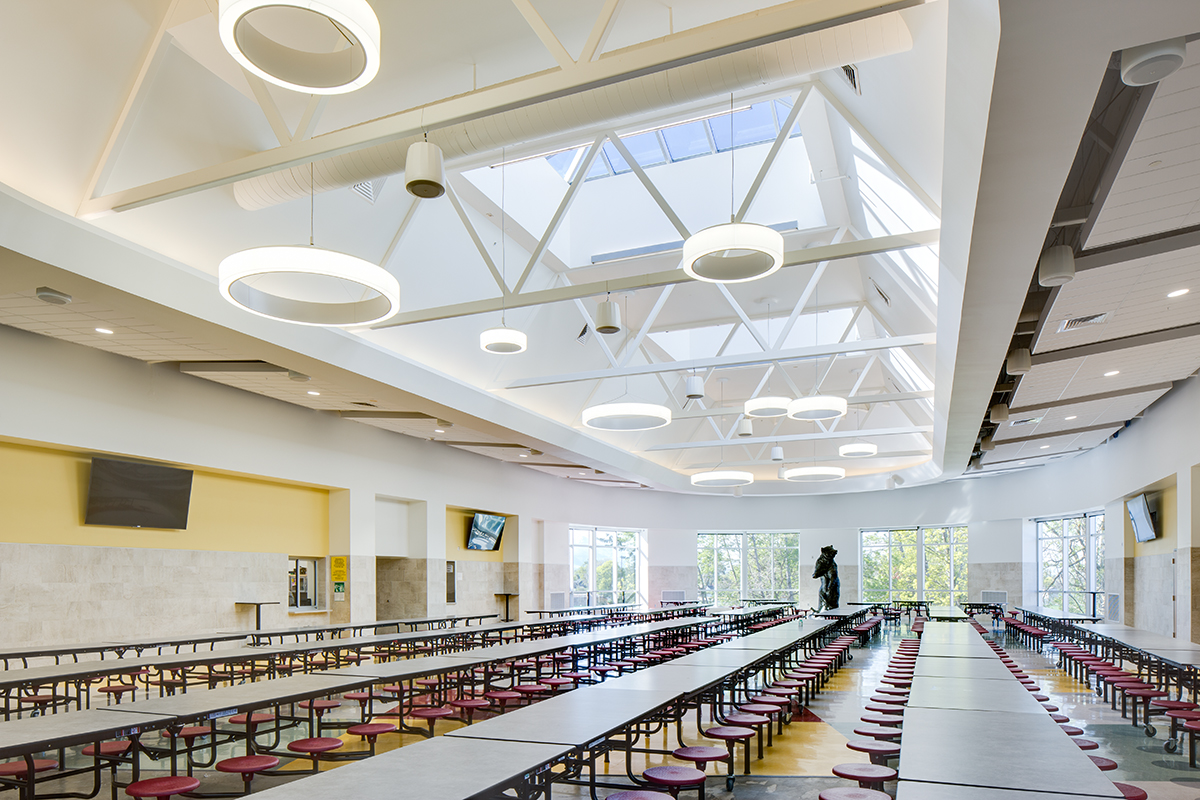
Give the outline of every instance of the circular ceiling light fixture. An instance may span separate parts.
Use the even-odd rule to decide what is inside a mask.
[[[395,277],[380,266],[347,254],[310,245],[274,245],[247,249],[228,256],[218,266],[219,291],[226,300],[252,313],[274,320],[312,326],[341,327],[370,325],[390,318],[399,310],[399,284]],[[330,297],[354,298],[340,302],[329,302]]]
[[[521,331],[502,326],[484,330],[480,335],[480,347],[489,353],[510,355],[524,352],[527,348],[528,339],[526,334]]]
[[[1120,74],[1123,83],[1130,86],[1143,86],[1155,83],[1172,74],[1183,65],[1186,55],[1186,40],[1183,36],[1177,38],[1124,49],[1120,54]]]
[[[788,406],[792,402],[792,398],[776,396],[754,398],[746,401],[744,405],[744,413],[747,417],[760,418],[780,417],[788,414]]]
[[[365,86],[378,73],[380,54],[380,28],[378,19],[366,0],[220,0],[218,12],[219,35],[225,48],[242,67],[266,81],[293,91],[322,95],[346,93]]]
[[[793,419],[813,421],[831,419],[843,416],[847,413],[848,404],[845,398],[834,396],[815,395],[794,399],[787,406],[787,416]]]
[[[666,426],[672,421],[671,410],[665,406],[648,403],[626,402],[614,402],[601,404],[585,408],[582,415],[583,424],[587,427],[600,430],[631,431],[650,430]]]
[[[841,445],[838,452],[841,457],[851,458],[855,458],[875,456],[878,451],[877,445],[869,442],[854,442]]]
[[[690,481],[693,486],[704,487],[739,487],[753,483],[754,477],[751,472],[738,470],[715,470],[691,475]]]
[[[777,271],[783,264],[784,240],[779,232],[765,226],[749,223],[735,223],[731,222],[704,229],[690,236],[684,243],[682,267],[691,278],[712,283],[738,283],[760,279]]]
[[[844,478],[846,472],[844,468],[828,466],[807,466],[788,469],[784,473],[784,479],[793,482],[819,482],[839,480]]]

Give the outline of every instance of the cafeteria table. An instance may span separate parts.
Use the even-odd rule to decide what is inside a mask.
[[[908,697],[907,708],[930,708],[1046,714],[1046,710],[1023,685],[1014,680],[1007,681],[984,679],[941,677],[914,677]]]
[[[969,794],[963,792],[962,787],[958,786],[910,781],[899,781],[895,800],[963,800],[968,797],[972,800],[1090,800],[1110,795],[1076,794],[1068,794],[1021,790],[972,787]]]
[[[900,785],[909,780],[957,785],[960,797],[976,798],[974,790],[963,792],[960,787],[983,787],[1121,798],[1120,792],[1047,714],[919,708],[910,708],[905,711],[899,770]]]
[[[914,676],[954,677],[1014,681],[1013,674],[1004,663],[998,660],[927,656],[919,652],[914,668]]]
[[[542,783],[553,778],[548,767],[571,752],[571,746],[514,741],[482,740],[439,736],[328,771],[255,792],[253,796],[265,800],[309,800],[320,797],[365,799],[369,798],[404,797],[422,800],[462,800],[479,796],[498,797],[505,790],[516,790],[519,797],[537,796]]]
[[[999,653],[986,645],[982,641],[977,644],[961,642],[927,641],[923,639],[919,651],[919,655],[938,658],[973,658],[999,660]]]

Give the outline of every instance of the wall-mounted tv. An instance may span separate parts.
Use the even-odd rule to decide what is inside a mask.
[[[474,513],[470,529],[467,538],[467,549],[474,550],[498,550],[506,520],[506,516],[481,513]]]
[[[169,529],[186,529],[187,524],[193,475],[191,470],[95,457],[92,460],[85,523],[89,525]]]
[[[1126,502],[1127,511],[1131,520],[1135,535],[1135,539],[1139,542],[1147,542],[1156,538],[1158,533],[1155,527],[1154,516],[1150,510],[1147,494],[1140,494]]]

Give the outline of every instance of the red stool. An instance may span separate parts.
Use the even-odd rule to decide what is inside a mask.
[[[316,721],[316,738],[320,738],[322,717],[325,711],[340,707],[341,702],[332,700],[315,699],[302,701],[298,704],[301,709],[309,710],[315,715]],[[310,732],[312,732],[311,722],[310,718]]]
[[[23,778],[27,775],[28,769],[28,764],[23,758],[18,760],[0,764],[0,777],[10,777]],[[47,771],[58,767],[58,762],[53,760],[45,759],[33,759],[33,768],[35,773]]]
[[[861,736],[865,736],[879,740],[897,740],[901,738],[902,732],[899,728],[869,725],[864,725],[854,729],[854,733]]]
[[[349,727],[346,732],[351,735],[356,735],[364,738],[368,741],[370,755],[374,755],[377,736],[396,731],[396,726],[389,723],[365,723]]]
[[[889,713],[869,713],[860,717],[860,721],[870,724],[886,727],[898,727],[902,725],[903,721],[902,717]]]
[[[215,768],[220,772],[241,774],[244,784],[243,794],[249,794],[251,790],[251,782],[255,774],[278,767],[279,759],[273,756],[259,755],[248,756],[236,757],[217,762]]]
[[[305,754],[310,758],[313,764],[311,775],[319,771],[318,760],[322,754],[340,749],[344,745],[340,738],[322,737],[313,737],[293,741],[286,746],[289,751]],[[304,773],[291,773],[295,774],[306,774]]]
[[[898,758],[900,754],[900,745],[889,742],[873,740],[852,740],[847,742],[847,748],[857,752],[867,753],[873,765],[887,766],[888,759]]]
[[[1100,771],[1109,771],[1116,770],[1118,766],[1117,762],[1106,758],[1095,756],[1088,756]]]
[[[464,712],[464,720],[467,725],[473,724],[473,715],[476,710],[485,709],[491,706],[490,701],[480,698],[460,698],[450,701],[449,705]]]
[[[213,733],[208,726],[184,726],[177,731],[169,729],[161,731],[160,736],[174,740],[183,739],[185,746],[185,750],[189,752],[187,759],[187,775],[192,775],[192,760],[190,755],[195,739],[209,736]],[[171,766],[173,776],[176,769],[174,757]]]
[[[1081,750],[1088,751],[1098,749],[1099,745],[1095,741],[1078,738],[1073,738],[1071,739]]]
[[[833,766],[832,771],[835,776],[858,782],[860,788],[883,791],[884,782],[896,780],[898,775],[897,771],[889,767],[875,764],[849,763]]]
[[[764,738],[762,730],[765,725],[768,736],[771,732],[771,719],[767,716],[750,713],[733,713],[725,716],[724,721],[733,726],[751,728],[755,730],[757,735],[757,757],[760,761],[763,757]]]
[[[1148,794],[1143,790],[1132,785],[1116,782],[1112,784],[1122,793],[1124,800],[1148,800]]]
[[[819,800],[892,800],[891,796],[881,791],[860,788],[838,787],[821,791],[818,796]]]
[[[706,776],[701,770],[691,767],[668,765],[649,768],[643,772],[643,778],[653,785],[664,788],[669,792],[672,797],[678,797],[679,790],[695,788],[699,790],[700,797],[703,798],[703,789]]]
[[[227,721],[231,724],[245,726],[247,730],[247,754],[252,756],[254,748],[254,739],[256,735],[256,730],[259,725],[264,725],[275,721],[275,715],[268,713],[252,713],[248,714],[240,714],[229,717]]]
[[[484,693],[484,697],[498,704],[500,708],[500,713],[503,713],[508,702],[518,700],[523,696],[516,691],[506,690],[497,690]]]
[[[744,747],[744,774],[750,774],[749,759],[749,740],[753,738],[755,734],[752,729],[734,726],[716,726],[703,732],[706,737],[720,740],[726,743],[729,758],[728,763],[728,771],[726,781],[727,791],[732,791],[734,779],[734,749],[736,742],[741,741]]]
[[[702,746],[692,746],[675,749],[672,754],[676,758],[694,763],[701,772],[705,770],[707,763],[711,762],[726,761],[730,758],[727,751],[718,748]]]
[[[136,685],[117,683],[104,686],[98,688],[97,692],[103,694],[108,698],[115,698],[116,704],[119,705],[123,696],[127,693],[136,692]]]
[[[633,790],[609,794],[605,800],[664,800],[672,795],[659,792],[643,790]]]
[[[520,684],[512,687],[513,691],[517,692],[521,696],[527,698],[527,703],[532,703],[535,696],[551,691],[549,686],[540,683],[536,684]]]
[[[192,791],[199,787],[199,780],[189,776],[168,776],[147,779],[130,784],[124,789],[127,795],[137,798],[164,798]]]
[[[432,708],[418,708],[414,709],[410,712],[410,716],[416,719],[423,719],[427,721],[429,731],[428,735],[431,739],[434,735],[434,726],[437,719],[448,717],[453,715],[453,709],[442,707],[434,707]]]

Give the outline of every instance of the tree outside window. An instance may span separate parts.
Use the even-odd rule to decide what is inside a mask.
[[[597,528],[574,528],[570,529],[570,543],[572,572],[570,606],[575,607],[638,602],[638,548],[639,532]]]
[[[923,601],[938,605],[951,605],[967,601],[968,552],[967,547],[967,528],[963,526],[933,527],[861,531],[863,602],[889,602],[893,600]]]
[[[740,605],[744,599],[770,599],[794,603],[798,598],[800,575],[799,536],[796,532],[752,531],[748,532],[700,532],[697,542],[700,600],[724,606]]]
[[[1092,614],[1094,601],[1096,615],[1105,616],[1104,525],[1104,513],[1092,513],[1068,517],[1037,520],[1038,588],[1038,605],[1058,611],[1081,614]]]

